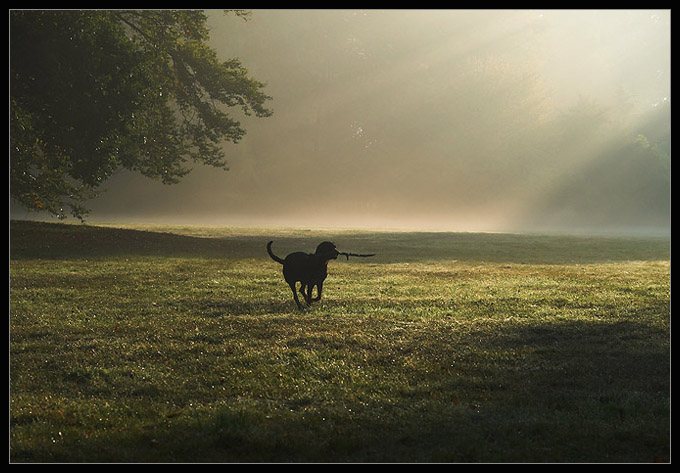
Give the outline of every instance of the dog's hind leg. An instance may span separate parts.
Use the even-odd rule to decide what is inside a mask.
[[[296,282],[289,282],[289,285],[292,291],[294,299],[297,305],[300,310],[304,310],[304,306],[301,303],[298,297],[296,289]],[[303,285],[300,289],[302,292]]]

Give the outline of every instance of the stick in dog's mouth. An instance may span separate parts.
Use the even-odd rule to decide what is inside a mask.
[[[371,257],[376,255],[374,254],[359,254],[343,252],[338,252],[339,255],[343,255],[347,257],[346,258],[348,261],[350,256],[359,257]]]

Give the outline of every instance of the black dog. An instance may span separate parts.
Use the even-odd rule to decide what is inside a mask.
[[[286,281],[292,290],[294,299],[299,309],[303,310],[304,308],[299,299],[297,294],[296,287],[297,282],[302,282],[299,290],[308,305],[313,301],[319,301],[321,298],[323,283],[327,276],[327,263],[332,259],[336,259],[340,253],[332,242],[324,241],[318,245],[314,254],[310,254],[302,252],[295,252],[290,254],[284,259],[279,258],[272,252],[271,247],[273,241],[269,241],[267,245],[267,251],[271,258],[275,261],[283,264],[283,274]],[[312,299],[312,292],[315,285],[317,289],[317,297]]]

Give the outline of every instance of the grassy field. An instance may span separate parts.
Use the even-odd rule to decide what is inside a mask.
[[[10,227],[10,462],[670,462],[670,240],[662,238],[584,237],[455,233],[389,233],[177,227],[127,227],[68,225],[13,221]],[[277,255],[299,250],[312,251],[320,240],[332,239],[341,251],[378,254],[373,258],[331,261],[323,300],[301,314],[296,310],[279,265],[267,257],[264,244],[271,238]]]

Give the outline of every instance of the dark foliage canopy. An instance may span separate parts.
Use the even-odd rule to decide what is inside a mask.
[[[272,114],[264,105],[271,98],[262,92],[264,85],[248,76],[248,72],[236,58],[222,62],[207,44],[209,34],[203,11],[98,11],[10,11],[10,192],[13,199],[31,210],[43,210],[64,219],[67,207],[74,216],[82,219],[87,212],[82,202],[95,196],[97,188],[118,169],[134,170],[165,183],[176,183],[189,171],[191,162],[226,168],[222,142],[239,142],[245,132],[240,123],[225,111],[230,107],[238,107],[244,114],[265,117]]]

